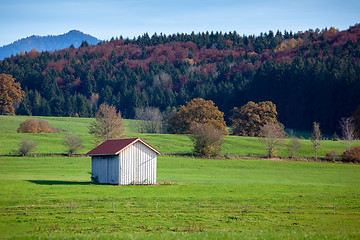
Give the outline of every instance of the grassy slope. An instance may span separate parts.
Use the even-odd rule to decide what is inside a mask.
[[[0,237],[30,236],[81,237],[96,236],[106,238],[117,236],[124,239],[149,237],[158,239],[169,238],[195,239],[199,238],[222,239],[255,238],[259,239],[288,238],[359,238],[360,210],[358,206],[360,191],[359,165],[304,162],[283,162],[256,160],[214,160],[177,157],[159,157],[158,166],[158,182],[175,182],[175,185],[141,186],[125,186],[93,185],[89,183],[90,158],[46,157],[0,157]],[[61,143],[64,134],[16,134],[16,128],[26,117],[0,116],[0,133],[1,153],[8,153],[23,136],[38,141],[38,153],[63,153],[65,150]],[[191,153],[191,144],[186,136],[168,135],[136,134],[129,126],[127,133],[129,137],[140,136],[164,153]],[[76,133],[84,140],[85,146],[83,153],[92,148],[92,140],[87,131],[87,126],[93,120],[78,118],[46,118],[52,126]],[[257,139],[228,136],[224,140],[223,153],[262,155],[264,151]],[[342,142],[331,142],[325,141],[322,154],[333,149],[343,150]],[[311,155],[311,142],[303,140],[304,146],[300,155]],[[69,201],[73,201],[74,209],[72,214],[69,213]],[[29,206],[28,215],[24,215],[24,204]],[[159,202],[159,213],[155,213],[155,202]],[[116,207],[116,214],[112,213],[112,202]],[[201,205],[201,212],[196,213],[199,201]],[[335,216],[333,212],[333,203],[337,206]],[[287,213],[291,202],[291,214]],[[131,126],[131,121],[126,121],[127,125]]]
[[[28,118],[27,116],[0,116],[0,154],[8,154],[17,147],[17,143],[23,138],[28,138],[38,142],[36,153],[65,153],[66,150],[62,143],[64,136],[68,133],[46,134],[24,134],[16,133],[19,124]],[[129,137],[140,137],[154,146],[160,151],[165,154],[180,153],[192,153],[192,145],[187,135],[155,134],[142,134],[136,133],[133,120],[125,120],[127,128],[126,135]],[[71,133],[75,133],[83,139],[84,145],[83,154],[94,148],[93,139],[88,133],[88,127],[93,119],[83,118],[41,117],[48,121],[51,126],[64,130]],[[256,138],[249,137],[225,136],[222,151],[223,154],[229,153],[233,154],[257,156],[265,156],[266,152],[263,147],[262,143]],[[322,141],[322,148],[319,153],[319,157],[324,157],[326,153],[334,150],[341,154],[344,150],[344,144],[340,141],[336,142],[332,141]],[[297,155],[303,157],[314,157],[311,141],[307,140],[301,140],[302,147]],[[285,146],[279,150],[279,156],[289,156]],[[360,140],[354,144],[360,145]],[[35,118],[42,118],[40,117],[32,117]]]

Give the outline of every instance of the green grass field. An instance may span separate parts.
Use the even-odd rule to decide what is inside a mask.
[[[312,239],[360,239],[360,175],[360,165],[350,164],[318,162],[274,161],[247,159],[206,159],[187,157],[159,156],[158,161],[158,182],[163,184],[151,186],[125,186],[95,185],[90,183],[91,160],[87,157],[65,157],[53,156],[31,157],[0,156],[0,238],[25,238],[106,239],[110,238],[131,239]],[[66,153],[61,143],[65,133],[49,134],[18,134],[15,129],[27,117],[0,116],[0,148],[2,154],[8,154],[22,138],[29,138],[38,142],[36,153]],[[191,144],[187,136],[169,135],[136,134],[131,121],[127,120],[127,137],[139,136],[164,153],[192,153]],[[223,153],[259,156],[265,155],[260,142],[255,138],[228,136],[224,138]],[[85,147],[82,152],[86,152],[93,147],[92,139],[87,132],[87,126],[93,120],[78,118],[46,118],[52,126],[77,134],[83,139]],[[342,152],[344,147],[341,142],[324,141],[321,156],[333,149]],[[311,143],[302,139],[304,145],[298,156],[312,156]],[[287,152],[283,149],[278,153],[285,156]],[[70,214],[70,201],[74,207]]]
[[[93,139],[88,133],[88,128],[93,119],[87,118],[46,117],[32,117],[30,118],[43,119],[48,121],[52,127],[60,129],[64,131],[63,133],[45,134],[39,134],[15,133],[21,122],[25,121],[30,116],[0,116],[0,154],[5,155],[11,155],[13,150],[17,148],[17,144],[24,138],[30,139],[38,143],[35,153],[40,154],[66,154],[66,149],[62,144],[65,134],[72,133],[78,135],[84,141],[84,147],[80,153],[85,153],[95,147]],[[124,120],[127,128],[126,137],[140,137],[154,146],[160,151],[165,154],[191,154],[193,150],[191,141],[187,135],[159,134],[146,134],[136,133],[135,120]],[[262,144],[258,138],[250,137],[225,136],[223,141],[222,154],[233,154],[245,156],[266,156],[266,152]],[[322,141],[321,148],[318,154],[319,157],[325,157],[326,153],[334,150],[341,154],[345,149],[343,142],[339,141]],[[302,144],[301,150],[297,153],[297,157],[314,157],[311,140],[300,140]],[[290,156],[285,145],[279,149],[278,156],[285,157]],[[356,141],[353,145],[360,145],[360,141]]]

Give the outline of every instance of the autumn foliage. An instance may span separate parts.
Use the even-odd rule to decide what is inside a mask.
[[[237,135],[246,136],[261,136],[261,130],[260,132],[261,127],[268,123],[272,123],[276,124],[278,123],[277,118],[277,113],[275,104],[269,101],[256,103],[249,101],[248,103],[240,108],[235,107],[233,110],[233,115],[229,118],[232,122],[232,130],[233,134]]]
[[[286,40],[277,47],[274,51],[276,52],[283,51],[287,49],[292,49],[301,44],[302,43],[302,39],[300,38],[296,39],[292,38],[288,40]]]
[[[74,47],[52,52],[32,52],[11,57],[0,62],[0,73],[11,74],[26,92],[24,97],[15,113],[21,115],[93,117],[102,103],[116,106],[125,118],[135,118],[135,108],[156,107],[162,112],[174,107],[178,109],[192,99],[198,97],[213,101],[220,111],[224,112],[227,122],[233,108],[243,106],[249,101],[271,101],[277,104],[278,117],[288,128],[310,130],[312,122],[319,121],[324,132],[333,134],[337,127],[340,119],[351,114],[359,104],[357,96],[360,91],[359,79],[360,47],[360,24],[339,32],[335,29],[311,30],[296,33],[285,31],[262,33],[258,36],[252,35],[247,36],[234,32],[225,33],[215,32],[165,35],[159,34],[139,36],[133,40],[121,37],[92,46],[84,43],[79,49]]]
[[[345,151],[342,155],[342,160],[345,162],[349,162],[360,163],[360,147],[354,147],[349,150]]]
[[[52,127],[49,124],[46,120],[27,119],[23,122],[20,125],[17,130],[18,133],[56,133],[60,132],[59,130]]]
[[[0,113],[4,112],[13,113],[14,113],[14,109],[15,110],[12,103],[19,102],[23,99],[24,93],[21,89],[20,83],[16,82],[15,81],[15,80],[11,75],[7,74],[0,74]]]
[[[224,134],[228,134],[226,128],[226,124],[224,120],[224,113],[220,111],[215,105],[213,101],[209,100],[207,101],[201,98],[196,98],[188,102],[186,106],[181,106],[179,111],[175,114],[169,119],[169,128],[170,132],[177,134],[187,134],[191,132],[190,129],[192,125],[197,124],[210,124],[216,129],[220,130]]]

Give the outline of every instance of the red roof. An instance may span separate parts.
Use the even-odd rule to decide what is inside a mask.
[[[122,150],[131,145],[139,141],[141,142],[148,147],[158,154],[162,154],[160,152],[144,141],[142,139],[138,138],[129,138],[125,139],[121,139],[107,140],[87,153],[87,155],[115,155],[119,154]]]

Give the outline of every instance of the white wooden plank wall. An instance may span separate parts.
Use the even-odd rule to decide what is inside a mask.
[[[126,149],[119,154],[119,158],[120,164],[119,163],[120,170],[119,185],[137,184],[156,184],[156,165],[157,157],[156,153],[151,150],[143,144],[141,142],[137,142]]]
[[[140,156],[139,157],[139,171],[140,183],[145,184],[156,184],[156,157],[157,157],[155,153],[142,143],[139,142],[135,144],[135,148],[137,148]]]

